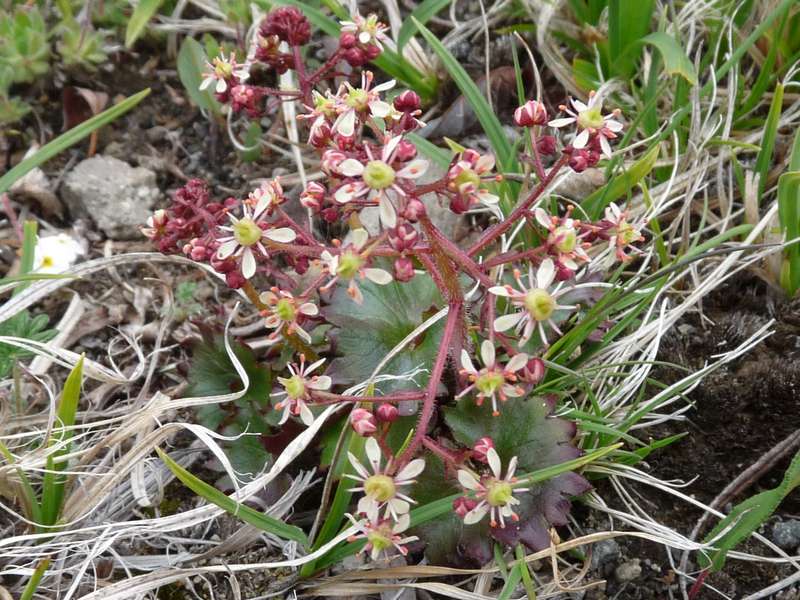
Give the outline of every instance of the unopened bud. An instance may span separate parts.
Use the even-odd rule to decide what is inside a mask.
[[[395,405],[388,403],[382,403],[376,410],[376,416],[378,420],[382,422],[389,423],[394,422],[398,418],[399,414],[399,410]]]
[[[547,123],[548,119],[547,110],[543,104],[535,100],[530,100],[523,105],[517,108],[514,112],[514,120],[517,125],[521,127],[531,127],[537,125],[543,125]]]
[[[453,510],[459,517],[463,519],[466,515],[468,513],[477,506],[477,501],[474,500],[465,496],[457,497],[453,502]]]
[[[549,135],[545,135],[537,138],[536,143],[537,149],[540,155],[550,156],[556,154],[556,140],[554,136]]]
[[[544,361],[541,358],[535,357],[529,360],[525,366],[521,374],[521,379],[527,382],[536,384],[542,380],[545,374],[546,369]]]
[[[361,408],[356,408],[351,413],[350,418],[350,422],[354,430],[358,435],[366,437],[375,433],[377,429],[377,423],[375,417],[371,411]]]
[[[495,447],[493,441],[490,437],[482,437],[473,445],[473,458],[484,463],[488,463],[487,452]]]
[[[401,282],[406,282],[412,280],[415,274],[412,260],[407,257],[398,257],[394,263],[394,279]]]
[[[403,223],[388,231],[388,240],[391,247],[399,252],[403,252],[412,248],[418,240],[419,234],[414,227],[407,223]]]
[[[407,90],[395,97],[393,102],[394,106],[398,111],[405,112],[413,112],[421,109],[421,101],[419,95],[413,91]]]
[[[403,215],[408,222],[417,222],[425,210],[424,204],[417,198],[410,198],[406,203]]]
[[[417,154],[417,148],[413,143],[404,139],[397,145],[395,152],[395,159],[401,162],[406,162],[414,158]]]

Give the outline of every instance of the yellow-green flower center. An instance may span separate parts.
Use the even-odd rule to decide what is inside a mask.
[[[489,504],[494,507],[504,507],[513,497],[513,490],[511,484],[508,482],[500,480],[493,480],[487,487],[486,499]]]
[[[476,188],[480,185],[481,181],[480,177],[474,170],[470,169],[465,169],[458,174],[454,179],[454,183],[460,188],[465,184],[469,184],[475,186]]]
[[[345,101],[347,105],[359,111],[364,111],[368,109],[369,94],[363,89],[357,88],[351,90],[347,95]]]
[[[219,78],[223,79],[227,79],[232,76],[233,70],[231,63],[221,59],[215,57],[214,62],[214,69],[215,73]]]
[[[367,539],[373,548],[379,551],[384,551],[389,549],[392,545],[391,537],[392,533],[390,527],[383,525],[375,530],[368,532]]]
[[[388,164],[380,160],[374,160],[367,163],[364,169],[362,177],[365,183],[372,189],[386,189],[394,183],[396,176],[395,170]]]
[[[244,218],[233,224],[233,234],[236,241],[243,246],[251,246],[255,244],[261,239],[263,232],[256,222],[249,218]]]
[[[278,318],[286,322],[290,322],[294,320],[297,312],[293,302],[289,299],[283,298],[276,303],[274,311]]]
[[[524,299],[524,306],[532,317],[537,321],[544,321],[550,318],[555,310],[556,302],[550,293],[543,289],[536,288],[528,292]]]
[[[617,239],[624,245],[632,244],[638,237],[638,231],[630,224],[623,221],[617,226]]]
[[[294,375],[283,383],[285,389],[288,395],[293,401],[303,397],[305,394],[305,380],[299,375]]]
[[[359,254],[350,251],[346,251],[340,256],[336,274],[345,279],[352,279],[357,275],[364,261]]]
[[[385,502],[391,499],[395,496],[396,490],[394,480],[389,476],[381,474],[376,474],[367,478],[364,483],[364,491],[367,496],[379,502]]]
[[[577,122],[580,127],[584,129],[602,129],[605,123],[599,106],[585,110],[579,113],[577,118]]]
[[[475,385],[479,392],[485,395],[491,395],[504,383],[505,379],[501,372],[491,371],[478,376],[475,381]]]
[[[554,238],[557,240],[556,247],[560,252],[571,252],[575,249],[577,241],[576,231],[572,228],[566,227],[558,227],[553,233]]]

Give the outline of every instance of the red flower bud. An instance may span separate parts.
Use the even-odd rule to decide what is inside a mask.
[[[517,108],[514,112],[514,120],[517,125],[521,127],[531,127],[537,125],[543,125],[547,123],[548,118],[547,110],[543,104],[535,100],[530,100],[523,105]]]
[[[556,152],[556,140],[554,136],[546,135],[540,137],[536,139],[537,148],[538,152],[542,155],[554,155]]]
[[[395,152],[395,159],[402,162],[406,162],[416,157],[417,153],[417,148],[413,143],[404,139],[397,145]]]
[[[414,227],[407,223],[403,223],[388,231],[388,240],[393,249],[402,252],[413,247],[419,238],[419,234]]]
[[[358,435],[365,437],[372,435],[377,431],[377,423],[375,417],[371,411],[361,408],[356,408],[351,412],[350,419],[351,426]]]
[[[316,213],[320,210],[326,191],[324,186],[317,182],[310,182],[300,196],[300,203],[305,207]]]
[[[535,357],[528,361],[520,376],[524,381],[535,384],[541,381],[545,375],[546,369],[544,361],[541,358]]]
[[[473,458],[484,463],[488,463],[487,452],[494,447],[493,440],[489,437],[482,437],[473,445]]]
[[[463,519],[471,510],[477,506],[477,501],[465,496],[456,498],[453,502],[453,510],[459,517]]]
[[[413,112],[421,109],[421,101],[419,95],[413,91],[407,90],[396,96],[393,102],[395,108],[401,112]]]
[[[404,218],[410,222],[417,222],[422,214],[426,211],[424,205],[418,198],[410,198],[407,202],[403,214]]]
[[[395,405],[388,403],[382,403],[376,410],[376,416],[379,421],[389,423],[394,422],[398,418],[399,414],[399,410]]]
[[[398,257],[394,263],[394,279],[401,282],[406,282],[411,280],[415,276],[412,259],[406,257]]]
[[[263,36],[275,36],[293,46],[301,46],[305,44],[309,41],[311,34],[310,22],[298,8],[291,6],[284,6],[271,11],[262,23],[260,28]]]
[[[356,47],[353,47],[346,50],[343,54],[344,59],[350,66],[355,67],[361,67],[367,62],[367,58],[364,52],[360,48]]]
[[[345,32],[340,35],[339,44],[341,48],[346,49],[352,48],[356,45],[357,41],[356,37],[353,33]]]

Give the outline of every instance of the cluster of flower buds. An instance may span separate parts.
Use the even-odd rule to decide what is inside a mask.
[[[339,44],[328,61],[314,70],[298,63],[306,54],[298,50],[312,39],[309,21],[297,8],[283,6],[271,12],[258,27],[245,64],[238,64],[234,55],[214,59],[202,84],[233,110],[256,118],[267,108],[267,99],[301,101],[306,111],[298,118],[307,131],[309,149],[317,154],[323,176],[299,190],[284,190],[278,180],[268,180],[245,198],[213,201],[204,182],[192,181],[176,193],[171,206],[152,215],[143,231],[162,253],[183,254],[222,273],[232,288],[242,288],[261,313],[271,344],[279,344],[290,361],[274,395],[282,423],[295,418],[308,425],[315,419],[315,405],[354,401],[354,396],[338,396],[317,352],[325,350],[319,335],[330,293],[339,286],[356,302],[364,302],[363,285],[410,281],[421,271],[430,277],[450,306],[430,386],[364,399],[350,412],[349,423],[356,435],[365,437],[368,467],[350,455],[358,492],[356,530],[374,557],[406,551],[410,485],[426,466],[418,454],[437,443],[427,436],[437,388],[453,347],[460,349],[460,367],[452,374],[458,397],[490,406],[496,416],[505,404],[530,393],[547,374],[541,354],[585,299],[574,284],[584,274],[630,258],[643,236],[629,213],[612,203],[598,222],[574,218],[571,210],[555,215],[538,206],[548,185],[563,167],[581,171],[611,155],[610,144],[622,128],[615,111],[604,116],[599,96],[591,94],[587,103],[572,99],[560,108],[567,116],[551,119],[544,103],[532,99],[514,111],[514,122],[526,131],[538,180],[527,196],[509,200],[514,207],[507,215],[500,210],[500,198],[511,186],[501,186],[493,155],[458,146],[443,176],[430,178],[428,163],[407,134],[421,126],[422,102],[412,90],[394,94],[395,81],[380,81],[366,69],[341,82],[337,65],[363,66],[381,53],[388,29],[372,14],[342,23]],[[473,447],[454,451],[438,447],[465,493],[453,505],[467,525],[488,517],[492,527],[501,528],[517,518],[518,494],[526,491],[515,478],[516,460],[512,458],[504,469],[491,438],[480,438]],[[430,201],[445,205],[455,213],[485,211],[491,220],[471,248],[463,250],[434,224],[428,214]],[[424,406],[413,437],[399,456],[393,455],[386,438],[399,416],[398,404],[412,397]],[[292,68],[298,77],[299,90],[278,90],[249,84],[250,68],[258,62],[280,73]],[[351,226],[343,241],[324,239],[310,223],[297,224],[283,204],[297,201],[312,217],[327,223]],[[505,233],[525,228],[536,247],[500,245]],[[467,277],[484,293],[468,295],[461,287]],[[376,211],[377,223],[369,232],[363,225],[368,210]],[[545,174],[540,156],[561,154]],[[545,128],[573,128],[561,141]]]

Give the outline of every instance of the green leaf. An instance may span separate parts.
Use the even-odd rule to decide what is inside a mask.
[[[788,296],[792,299],[800,287],[800,229],[800,170],[786,172],[780,176],[778,183],[778,200],[779,220],[781,228],[785,235],[786,242],[794,242],[786,248],[785,252],[788,265],[788,272],[782,279],[781,283]],[[800,133],[798,133],[795,143],[797,149],[800,138]]]
[[[130,49],[135,42],[139,38],[147,24],[157,11],[163,0],[139,0],[128,23],[126,30],[125,46]]]
[[[444,149],[439,147],[415,133],[406,133],[405,138],[412,142],[416,146],[419,151],[431,160],[438,166],[446,170],[451,161],[452,153]]]
[[[761,144],[761,149],[756,159],[755,171],[759,178],[758,183],[758,201],[760,204],[765,189],[770,167],[772,163],[776,137],[782,109],[784,86],[779,82],[775,88],[773,98],[766,121],[763,128],[763,134]]]
[[[664,32],[654,32],[642,38],[641,42],[654,46],[660,53],[664,62],[664,69],[671,75],[678,75],[684,78],[690,85],[697,85],[697,75],[694,66],[689,59],[684,50],[678,43],[675,38]]]
[[[496,114],[472,78],[464,69],[460,63],[437,38],[434,34],[415,18],[411,17],[428,44],[439,57],[447,71],[474,111],[497,156],[498,162],[504,170],[512,171],[516,170],[516,160],[513,153],[513,149]]]
[[[216,117],[220,117],[222,113],[221,107],[210,89],[202,90],[198,89],[203,79],[203,73],[208,59],[202,46],[194,38],[186,37],[182,43],[177,60],[177,69],[180,80],[193,102],[198,106]]]
[[[656,145],[626,171],[614,177],[603,187],[591,194],[583,200],[582,207],[593,217],[598,217],[607,205],[625,195],[645,177],[654,168],[660,147]]]
[[[400,52],[405,45],[413,36],[417,29],[414,21],[424,24],[428,22],[431,18],[451,3],[451,0],[423,0],[411,13],[408,17],[413,17],[414,20],[407,18],[403,23],[398,34],[397,41],[398,52]]]
[[[118,118],[135,106],[151,92],[148,88],[136,94],[127,98],[119,103],[64,133],[38,150],[35,154],[22,161],[0,178],[0,194],[5,192],[19,179],[34,168],[39,166],[89,135],[94,131]]]
[[[650,22],[655,4],[655,0],[609,0],[608,9],[608,20],[609,54],[610,62],[615,73],[627,78],[633,76],[640,53],[638,42],[646,35],[650,27]]]
[[[43,480],[41,504],[43,525],[53,525],[57,522],[63,500],[63,495],[66,477],[60,473],[65,470],[67,465],[66,461],[56,462],[56,459],[69,453],[70,449],[69,441],[73,435],[69,429],[74,425],[80,396],[84,359],[82,355],[78,362],[65,381],[60,400],[57,413],[57,426],[61,428],[54,433],[48,445],[66,444],[47,456],[47,471],[44,476]]]
[[[53,338],[57,332],[53,329],[48,329],[49,317],[45,314],[41,314],[34,317],[28,310],[23,310],[6,320],[0,323],[0,336],[16,337],[39,342],[46,342]],[[8,344],[0,343],[0,379],[5,378],[11,372],[14,362],[32,355],[30,351]]]
[[[19,600],[32,600],[44,575],[50,564],[50,559],[47,558],[40,561],[30,578]]]
[[[352,300],[343,286],[339,288],[325,314],[327,320],[339,329],[334,335],[339,356],[331,364],[331,374],[348,381],[363,381],[368,378],[387,353],[429,317],[442,302],[438,290],[429,276],[420,274],[407,283],[394,282],[387,285],[379,285],[367,280],[358,283],[365,300],[361,306]],[[385,366],[382,373],[398,375],[420,367],[430,367],[436,356],[444,322],[440,321],[421,334],[418,338]],[[428,375],[422,372],[416,378],[416,383],[405,381],[389,381],[376,384],[376,388],[384,392],[424,385]]]
[[[262,531],[276,535],[284,539],[295,541],[305,547],[308,547],[308,539],[304,532],[298,527],[291,525],[255,510],[230,498],[222,492],[198,478],[174,461],[160,449],[156,448],[156,452],[166,465],[180,481],[199,496],[223,509],[230,514],[255,527]]]
[[[795,455],[781,483],[778,487],[757,494],[736,505],[733,509],[704,539],[708,543],[720,536],[714,543],[716,549],[710,556],[700,555],[698,560],[701,567],[716,572],[723,568],[728,552],[749,536],[772,515],[782,500],[794,489],[800,486],[800,450]]]

